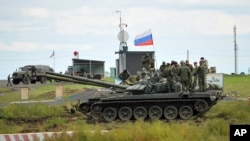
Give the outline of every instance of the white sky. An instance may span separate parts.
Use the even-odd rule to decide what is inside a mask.
[[[189,56],[190,62],[198,61],[201,56],[205,57],[209,62],[209,66],[215,66],[218,73],[230,73],[234,72],[234,43],[233,26],[237,25],[238,62],[238,73],[243,72],[248,73],[250,66],[250,26],[250,0],[141,0],[101,0],[97,1],[89,0],[8,0],[0,0],[0,79],[6,79],[8,74],[12,74],[18,67],[31,64],[41,64],[50,65],[57,72],[65,72],[68,66],[72,64],[73,52],[78,50],[80,59],[89,59],[105,61],[105,70],[110,72],[110,67],[115,67],[115,60],[119,56],[114,52],[119,50],[119,41],[117,37],[119,30],[119,13],[115,13],[116,10],[121,10],[122,22],[128,25],[125,29],[129,35],[128,45],[129,51],[156,51],[156,59],[158,69],[162,61],[170,62],[172,60],[178,61],[187,59],[187,50],[189,50]],[[148,29],[152,30],[154,46],[142,47],[137,47],[133,45],[134,39],[137,34],[140,34]],[[49,57],[55,49],[55,64],[53,58]]]

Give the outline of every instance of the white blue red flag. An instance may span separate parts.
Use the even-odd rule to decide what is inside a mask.
[[[148,30],[143,33],[136,36],[134,41],[134,45],[137,46],[142,46],[153,45],[153,39],[151,31],[151,29]]]

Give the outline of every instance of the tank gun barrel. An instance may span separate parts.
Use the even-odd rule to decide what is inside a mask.
[[[87,84],[97,86],[108,88],[115,88],[124,90],[127,89],[128,86],[115,84],[111,83],[98,80],[91,79],[83,77],[67,75],[62,74],[58,73],[50,72],[45,72],[47,77],[58,80],[61,80],[71,82],[83,84]]]

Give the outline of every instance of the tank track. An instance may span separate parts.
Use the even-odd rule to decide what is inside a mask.
[[[110,122],[118,119],[124,121],[130,120],[147,119],[153,120],[160,119],[172,120],[177,119],[181,119],[186,120],[191,118],[195,118],[201,115],[210,109],[212,105],[208,99],[204,100],[205,99],[176,99],[174,100],[151,100],[129,101],[111,101],[107,102],[103,101],[95,102],[91,105],[89,110],[90,114],[94,119],[102,121]]]

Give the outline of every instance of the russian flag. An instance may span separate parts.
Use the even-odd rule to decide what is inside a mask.
[[[153,39],[151,31],[151,29],[148,30],[143,33],[136,36],[134,41],[134,45],[137,46],[142,46],[153,45]]]

